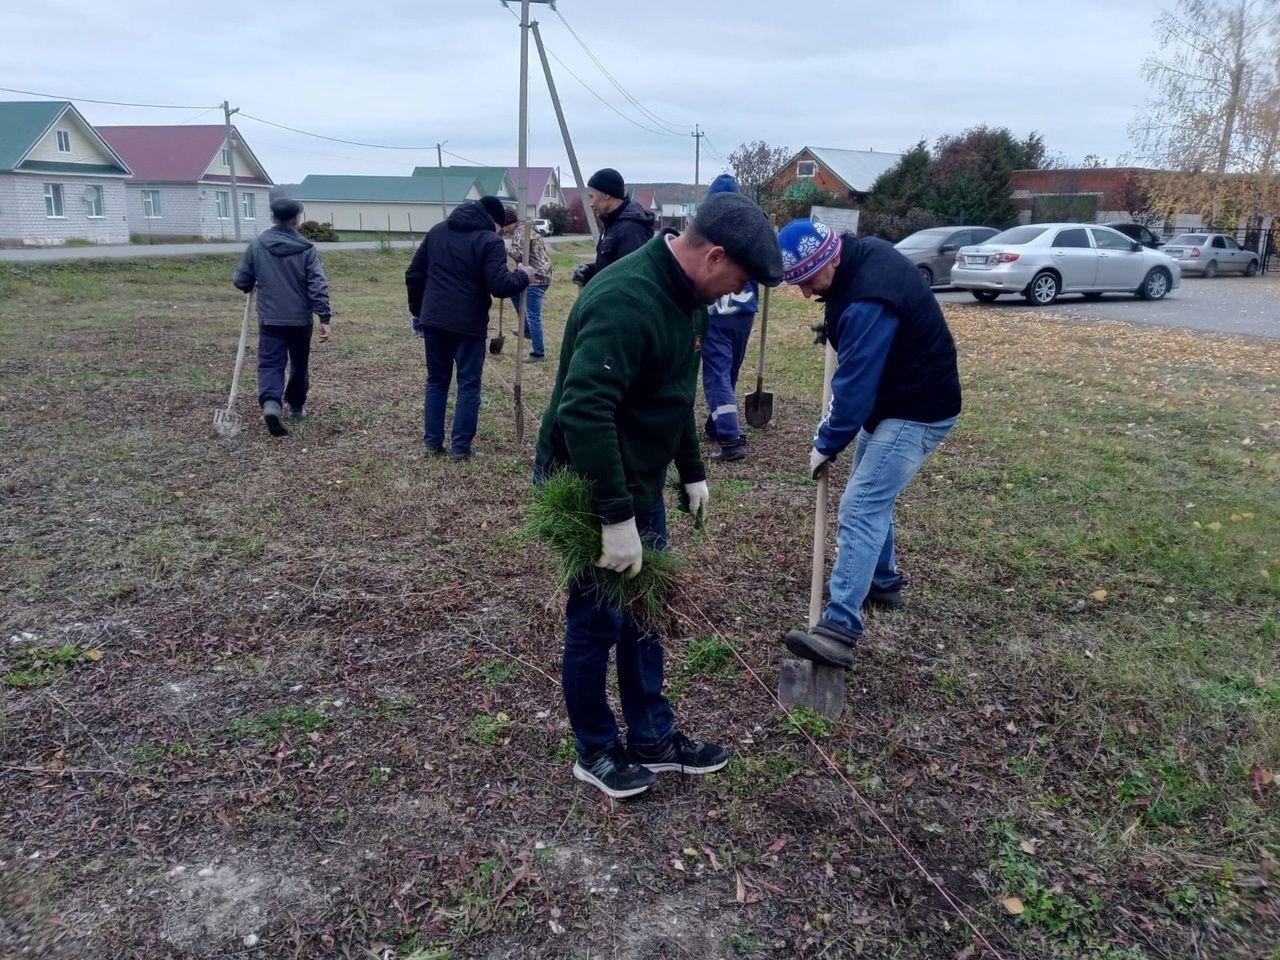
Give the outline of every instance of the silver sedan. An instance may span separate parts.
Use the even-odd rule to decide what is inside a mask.
[[[1163,252],[1177,260],[1183,272],[1201,274],[1208,279],[1214,277],[1220,272],[1238,272],[1248,277],[1256,276],[1259,270],[1259,254],[1241,247],[1233,237],[1218,233],[1187,233],[1174,238],[1165,245]]]
[[[1110,228],[1072,223],[1050,223],[1015,227],[996,235],[980,245],[961,248],[950,276],[954,286],[971,291],[975,298],[987,303],[1004,294],[1022,295],[1031,305],[1049,305],[1062,293],[1079,293],[1092,300],[1108,292],[1129,292],[1143,299],[1158,300],[1180,284],[1181,274],[1177,262],[1160,251],[1151,250]]]

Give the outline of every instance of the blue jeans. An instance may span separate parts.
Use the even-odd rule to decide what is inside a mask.
[[[424,338],[427,375],[424,394],[424,445],[431,450],[443,450],[445,412],[455,365],[457,370],[457,391],[450,450],[458,455],[470,453],[477,427],[486,344],[485,338],[463,336],[432,327],[425,327]]]
[[[840,503],[837,536],[838,553],[829,582],[830,598],[823,617],[859,635],[864,631],[860,609],[872,585],[887,590],[900,586],[903,580],[896,567],[893,515],[895,500],[955,424],[955,417],[932,423],[892,419],[882,420],[871,434],[862,429],[856,440],[852,472]]]
[[[619,737],[619,727],[607,699],[606,682],[611,648],[615,648],[619,694],[630,746],[649,748],[664,744],[676,729],[672,707],[663,694],[664,652],[660,636],[647,630],[622,611],[606,607],[590,582],[574,581],[568,591],[562,681],[567,710],[580,756],[586,756],[613,744]],[[667,548],[665,506],[661,499],[651,512],[635,517],[643,542],[658,549]]]
[[[526,303],[525,325],[530,344],[530,353],[535,356],[544,356],[544,341],[541,311],[543,301],[549,285],[530,285],[525,289]],[[519,317],[519,306],[520,294],[511,299]]]
[[[303,408],[309,389],[309,356],[312,333],[312,324],[302,325],[260,325],[258,345],[258,380],[260,405],[267,401],[286,402],[295,409]],[[287,366],[289,374],[287,384],[285,377]]]
[[[746,352],[755,314],[743,314],[726,317],[711,317],[702,350],[704,394],[718,441],[733,441],[743,434],[738,419],[736,389],[740,370]]]

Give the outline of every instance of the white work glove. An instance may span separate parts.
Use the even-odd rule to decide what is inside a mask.
[[[522,263],[517,265],[515,269],[519,272],[524,273],[528,278],[530,284],[534,283],[535,275],[535,271],[531,266]]]
[[[704,480],[693,483],[684,484],[684,489],[689,499],[689,514],[697,520],[705,521],[706,508],[710,500],[708,483]]]
[[[834,461],[834,457],[822,453],[815,448],[812,448],[809,460],[809,469],[812,478],[816,480],[822,473],[828,469],[830,464]]]
[[[602,525],[602,555],[595,565],[620,573],[625,572],[628,577],[633,577],[641,571],[643,549],[635,518],[633,517],[619,523]]]

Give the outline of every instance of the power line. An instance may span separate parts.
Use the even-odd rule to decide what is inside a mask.
[[[656,123],[673,131],[672,135],[683,135],[683,132],[673,132],[678,130],[678,126],[658,116],[643,105],[620,84],[609,72],[559,11],[553,7],[553,10],[562,23],[592,61],[600,70],[613,86],[634,106],[646,117]]]
[[[623,113],[578,76],[572,69],[547,46],[547,53],[554,59],[582,86],[608,108],[628,122],[647,132],[662,136],[683,136],[683,133],[677,134],[645,125]]]
[[[73,102],[162,109],[199,110],[212,110],[218,107],[207,107],[203,105],[183,105],[128,102],[77,97],[63,96],[39,92],[4,87],[0,87],[0,91],[25,95],[43,97],[55,100],[64,100]]]
[[[378,144],[334,137],[304,130],[261,118],[241,111],[240,116],[274,127],[298,134],[328,141],[357,146],[380,149],[415,151],[421,152],[430,150],[434,150],[435,145],[421,146],[394,145]]]

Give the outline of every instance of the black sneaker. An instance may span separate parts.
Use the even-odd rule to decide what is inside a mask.
[[[745,459],[746,455],[747,440],[745,436],[740,436],[736,439],[731,441],[721,441],[718,450],[710,454],[710,459],[717,462],[733,462]]]
[[[452,461],[459,462],[467,461],[472,459],[474,455],[471,451],[455,451],[450,452],[449,456]]]
[[[292,421],[300,421],[308,418],[308,414],[303,406],[296,407],[289,405],[287,409],[287,418]]]
[[[277,437],[287,436],[289,432],[282,419],[282,410],[279,402],[272,400],[267,400],[263,405],[263,419],[271,435]]]
[[[705,774],[719,770],[725,766],[729,759],[729,750],[718,744],[693,740],[677,730],[664,748],[653,751],[629,747],[627,751],[629,757],[643,767],[654,773],[672,771],[688,774]]]
[[[716,429],[714,419],[709,413],[704,423],[704,434],[707,440],[715,442],[718,438]]]
[[[620,742],[586,757],[579,756],[573,767],[574,778],[594,785],[610,798],[619,799],[635,796],[649,789],[657,780],[655,773],[629,759]]]
[[[875,609],[890,611],[902,609],[903,603],[900,587],[889,589],[878,588],[873,585],[864,601],[864,606]]]

